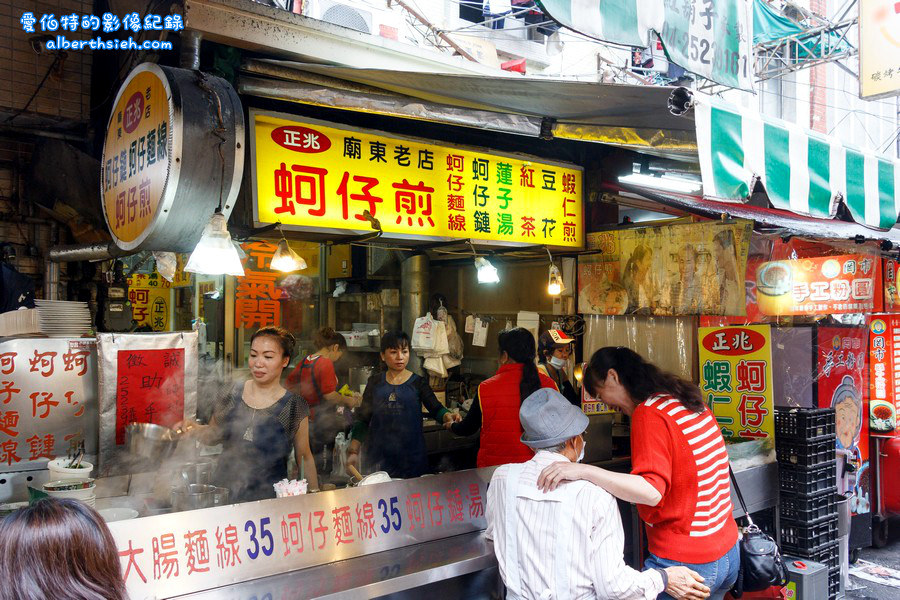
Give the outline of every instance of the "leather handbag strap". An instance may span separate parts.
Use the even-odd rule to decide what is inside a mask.
[[[736,479],[735,475],[729,463],[729,470],[730,478],[735,490],[737,497],[745,516],[747,519],[749,524],[753,524],[751,517],[744,500],[739,486]]]

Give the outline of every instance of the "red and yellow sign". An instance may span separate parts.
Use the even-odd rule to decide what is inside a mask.
[[[754,325],[741,327],[701,327],[698,331],[701,390],[716,419],[725,438],[737,438],[752,439],[767,438],[774,439],[774,411],[771,332],[770,325]]]
[[[870,430],[874,433],[893,433],[897,427],[897,415],[900,410],[900,317],[892,316],[879,316],[871,320],[869,342],[869,412]]]
[[[172,126],[166,83],[161,72],[148,68],[141,70],[135,70],[120,90],[108,125],[104,147],[101,175],[104,214],[109,230],[122,247],[137,245],[154,220],[160,207],[170,168],[170,141]]]
[[[178,253],[176,255],[177,265],[174,277],[171,282],[166,279],[154,268],[154,272],[149,274],[141,273],[136,273],[128,277],[127,281],[129,289],[139,288],[146,289],[165,289],[187,287],[191,286],[193,282],[191,273],[184,272],[184,267],[189,255]]]
[[[155,331],[163,332],[171,330],[169,317],[172,299],[172,293],[170,289],[156,288],[129,288],[129,300],[132,305],[133,319],[138,326],[149,326]]]
[[[879,312],[882,308],[881,277],[881,262],[878,258],[865,255],[835,256],[766,262],[759,266],[756,275],[757,303],[762,314],[775,316],[792,315],[840,314]]]
[[[322,231],[372,230],[365,212],[378,220],[385,234],[459,238],[570,247],[583,247],[582,170],[576,166],[547,163],[398,137],[377,132],[363,132],[328,123],[300,123],[265,114],[253,113],[255,203],[256,221]]]

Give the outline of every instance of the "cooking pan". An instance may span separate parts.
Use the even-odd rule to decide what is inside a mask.
[[[135,455],[143,457],[157,463],[162,461],[172,455],[180,439],[180,435],[173,430],[160,425],[149,423],[131,423],[126,428],[126,441],[129,452]]]

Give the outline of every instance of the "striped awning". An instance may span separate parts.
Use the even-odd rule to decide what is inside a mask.
[[[897,223],[900,212],[900,161],[846,145],[837,140],[783,121],[747,111],[695,93],[694,103],[698,150],[705,197],[734,202],[746,202],[757,180],[763,185],[773,207],[804,215],[821,218],[834,218],[841,202],[855,221],[870,228],[884,230],[890,229]]]

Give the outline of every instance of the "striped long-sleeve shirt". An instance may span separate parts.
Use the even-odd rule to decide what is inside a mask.
[[[486,535],[493,541],[502,577],[512,597],[535,600],[550,597],[559,600],[605,599],[622,600],[655,599],[664,587],[660,573],[656,571],[637,572],[623,562],[624,537],[621,519],[616,502],[612,496],[601,488],[585,482],[566,483],[556,490],[545,494],[537,488],[537,479],[542,469],[554,462],[569,460],[556,452],[538,451],[532,460],[521,464],[518,493],[513,507],[507,501],[509,464],[498,467],[492,477],[487,494],[486,516],[488,525]],[[564,558],[569,594],[568,598],[557,598],[553,591],[558,589],[557,557]],[[565,527],[562,506],[564,501],[573,503],[574,517],[566,539],[558,539]],[[511,583],[507,560],[514,562],[518,569],[518,585]],[[515,556],[511,556],[508,532],[515,536]],[[507,519],[511,510],[516,511],[512,519]],[[513,522],[514,532],[507,524]]]
[[[656,507],[638,505],[639,514],[648,526],[649,551],[662,558],[694,564],[714,561],[727,553],[738,539],[737,527],[732,515],[728,455],[716,420],[707,408],[697,414],[686,409],[679,400],[667,395],[658,395],[640,404],[633,413],[631,433],[633,474],[642,476],[660,492],[662,499]]]

